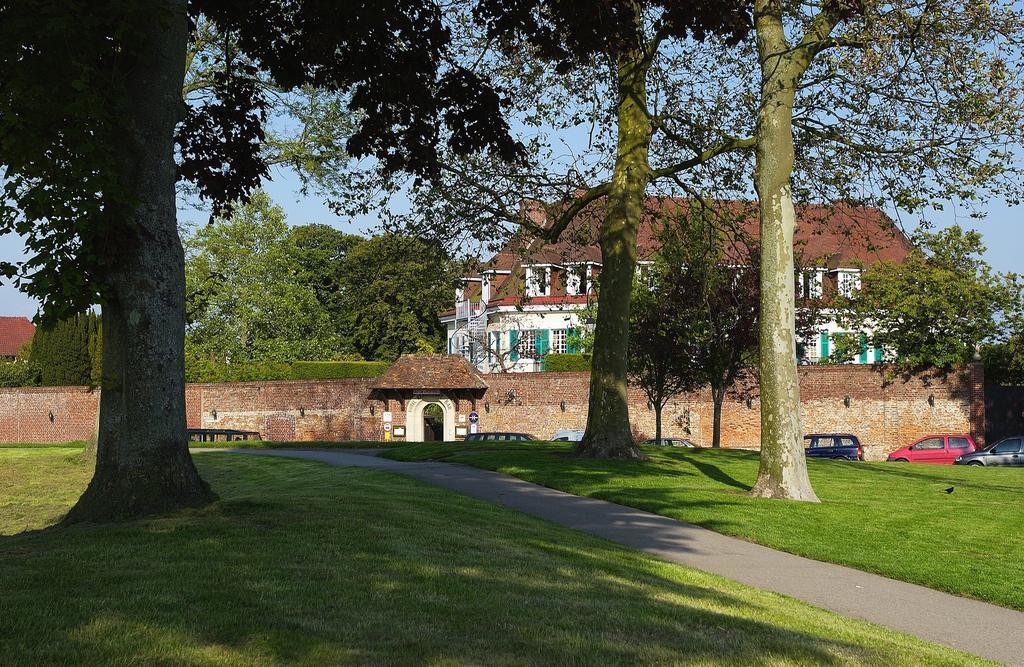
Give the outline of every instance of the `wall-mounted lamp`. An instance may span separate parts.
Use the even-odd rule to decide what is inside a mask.
[[[48,412],[48,418],[51,423],[53,423],[55,421],[55,417],[52,411],[52,410]]]
[[[650,401],[647,402],[647,407],[648,411],[652,411],[654,407],[652,402]]]
[[[215,421],[217,418],[217,413],[216,409],[213,409],[211,412],[212,417]]]
[[[935,399],[934,394],[930,394],[928,397],[927,401],[930,406],[934,406],[935,404]]]
[[[485,412],[490,413],[490,406],[489,402],[485,402],[484,406],[485,410]]]
[[[300,406],[299,409],[299,413],[300,417],[304,417],[305,415],[305,411],[303,406]]]
[[[370,408],[370,414],[373,415],[375,414],[375,405],[373,404],[371,404],[369,410]]]
[[[566,410],[566,404],[564,400],[561,400],[560,403],[560,408],[562,412],[565,412]]]
[[[748,396],[745,401],[747,409],[752,409],[752,397]]]
[[[850,407],[851,401],[851,399],[849,395],[845,395],[843,399],[843,403],[846,408]]]

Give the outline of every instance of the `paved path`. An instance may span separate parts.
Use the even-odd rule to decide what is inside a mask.
[[[641,550],[663,559],[727,577],[761,589],[775,591],[848,616],[856,617],[983,657],[1013,665],[1024,665],[1024,613],[837,565],[825,563],[785,553],[668,518],[605,501],[571,495],[504,475],[457,464],[433,462],[405,463],[374,457],[374,452],[311,450],[268,450],[246,449],[217,451],[311,459],[335,465],[371,468],[401,474],[476,498],[503,505],[533,516]],[[1024,582],[1006,582],[1010,587]]]

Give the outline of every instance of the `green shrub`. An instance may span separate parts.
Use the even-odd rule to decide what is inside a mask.
[[[35,365],[23,360],[15,360],[11,361],[0,361],[0,387],[18,387],[39,386],[40,373],[38,369]]]
[[[546,372],[589,372],[591,369],[591,355],[587,354],[561,354],[549,353],[544,358],[543,370]]]
[[[202,360],[189,360],[186,366],[186,378],[187,382],[208,383],[289,380],[320,380],[379,377],[389,366],[387,362],[344,361],[301,361],[289,363],[281,362],[252,362],[241,364],[219,364]]]
[[[383,374],[390,365],[386,362],[372,361],[300,361],[292,363],[292,369],[295,379],[307,379],[311,380],[326,379],[363,378],[377,377]]]

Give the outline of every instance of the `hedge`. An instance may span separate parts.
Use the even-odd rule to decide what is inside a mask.
[[[190,382],[211,383],[288,380],[319,380],[378,377],[391,365],[385,362],[349,361],[301,361],[292,363],[276,362],[265,362],[225,365],[219,364],[197,363],[186,366],[186,380]]]
[[[326,379],[365,378],[381,376],[390,366],[388,362],[370,361],[299,361],[292,364],[292,369],[295,379],[307,379],[311,380]]]
[[[546,372],[589,372],[591,369],[591,355],[587,354],[564,354],[550,353],[544,356],[543,370]]]

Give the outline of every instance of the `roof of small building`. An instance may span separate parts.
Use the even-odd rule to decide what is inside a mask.
[[[12,357],[16,356],[20,348],[26,343],[31,340],[35,332],[35,327],[27,317],[21,316],[0,316],[0,356]]]
[[[423,355],[403,355],[381,376],[370,387],[374,389],[436,389],[440,390],[477,389],[484,389],[488,386],[474,366],[461,355],[425,354]]]
[[[794,236],[794,251],[799,265],[832,269],[865,266],[882,261],[904,262],[911,249],[911,244],[900,228],[881,209],[846,204],[810,205],[796,206],[797,224]],[[522,267],[531,264],[561,265],[577,262],[602,263],[601,252],[597,240],[604,203],[599,199],[577,216],[562,233],[556,243],[548,243],[523,233],[512,239],[505,248],[480,267],[480,273],[491,272],[490,301],[522,296]],[[699,204],[686,198],[648,197],[638,233],[637,254],[640,260],[650,259],[660,248],[660,231],[666,219],[685,215]],[[760,235],[759,215],[756,201],[721,200],[712,202],[712,210],[722,228],[737,249],[745,248],[749,240],[756,241]],[[533,221],[546,228],[553,223],[538,204],[530,208]],[[479,297],[480,286],[474,283],[466,288],[466,299]]]

